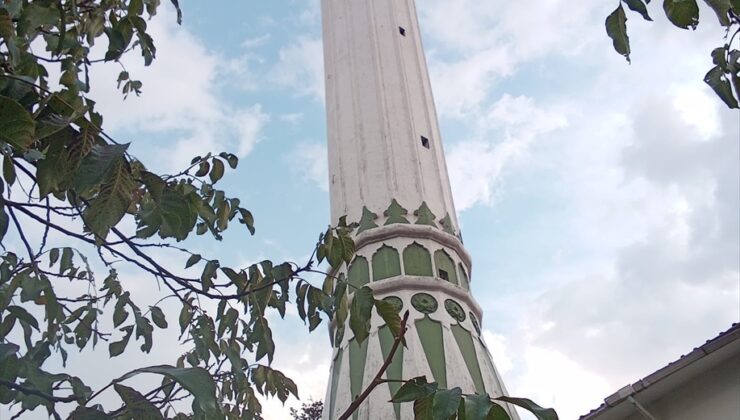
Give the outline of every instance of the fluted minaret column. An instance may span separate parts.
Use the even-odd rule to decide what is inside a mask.
[[[461,241],[416,14],[414,0],[322,0],[330,186],[332,219],[335,223],[342,215],[360,223],[356,238],[357,254],[346,274],[352,284],[372,286],[377,298],[384,298],[412,312],[406,337],[408,347],[399,350],[387,374],[390,379],[410,378],[423,375],[447,388],[459,386],[467,393],[502,394],[506,392],[480,334],[481,310],[470,293],[471,260]],[[381,319],[374,314],[370,337],[359,346],[349,331],[333,350],[333,360],[323,419],[334,420],[368,384],[389,352],[393,339]],[[399,386],[395,383],[377,388],[355,414],[354,419],[413,419],[412,404],[395,405],[387,402]]]

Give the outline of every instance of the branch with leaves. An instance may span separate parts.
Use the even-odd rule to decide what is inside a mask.
[[[714,11],[720,25],[724,30],[724,44],[712,50],[711,55],[713,66],[704,77],[704,82],[708,84],[722,101],[730,108],[739,109],[738,102],[740,98],[740,35],[740,0],[704,0],[704,3]],[[612,40],[615,51],[624,56],[629,63],[631,50],[626,23],[628,19],[623,4],[627,5],[630,10],[639,14],[647,21],[652,21],[648,8],[649,0],[619,0],[617,8],[606,18],[605,25],[607,34]],[[696,29],[699,23],[700,15],[700,10],[696,0],[663,0],[663,10],[668,20],[675,26],[682,29]]]

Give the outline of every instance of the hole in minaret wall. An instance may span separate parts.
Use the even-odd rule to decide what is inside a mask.
[[[399,26],[399,32],[402,36],[406,36],[406,32],[405,28]]]
[[[424,136],[421,136],[421,143],[425,148],[429,149],[430,147],[429,139]]]
[[[449,277],[448,272],[442,269],[438,269],[439,277],[444,280],[447,281],[449,281]]]

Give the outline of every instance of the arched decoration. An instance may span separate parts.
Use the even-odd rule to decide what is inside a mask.
[[[443,329],[441,323],[433,320],[426,316],[415,323],[418,335],[434,379],[442,389],[447,387],[446,376],[445,345],[443,335]]]
[[[469,373],[470,374],[476,389],[476,393],[483,395],[486,393],[484,382],[482,376],[481,370],[476,353],[471,333],[458,324],[451,326],[451,331],[460,350]]]
[[[404,271],[406,275],[427,276],[431,277],[434,276],[430,251],[429,252],[425,247],[415,242],[404,249],[403,254]]]
[[[386,245],[384,245],[372,256],[372,261],[373,281],[376,281],[392,277],[401,275],[401,270],[399,253],[396,249]]]
[[[386,372],[386,378],[396,382],[389,382],[390,395],[395,395],[400,388],[403,377],[403,354],[404,348],[403,346],[399,346]],[[380,342],[383,359],[386,360],[389,355],[395,340],[393,335],[388,326],[384,326],[379,329],[378,335]],[[400,410],[401,408],[400,403],[394,403],[394,410],[396,419],[400,420],[401,416]]]
[[[329,411],[329,418],[331,419],[334,414],[335,407],[341,370],[342,363],[343,349],[339,349],[332,365],[331,386],[331,392],[328,405]]]
[[[445,302],[445,308],[449,315],[460,323],[464,322],[466,316],[464,310],[460,304],[455,301],[451,299],[447,299]]]
[[[368,343],[369,339],[365,339],[362,344],[358,344],[356,338],[352,338],[349,343],[349,364],[350,368],[349,372],[350,378],[350,391],[352,396],[359,395],[363,389],[363,383],[365,371],[365,367],[367,356]],[[357,411],[353,415],[353,420],[357,419]]]
[[[360,288],[369,282],[369,265],[367,259],[361,256],[357,256],[351,264],[348,271],[348,282],[358,288]]]
[[[451,257],[443,250],[437,250],[434,255],[434,260],[436,267],[437,271],[436,276],[448,281],[454,284],[459,284],[458,282],[455,264]]]
[[[435,312],[438,308],[438,304],[436,299],[430,294],[421,292],[414,295],[411,299],[411,303],[414,308],[418,311],[425,314],[430,314]]]
[[[467,290],[470,290],[470,281],[466,271],[462,264],[458,264],[459,271],[460,285]]]
[[[415,216],[417,216],[416,224],[424,225],[428,225],[434,227],[438,227],[435,223],[436,216],[432,213],[428,206],[426,202],[422,202],[420,208],[413,212]]]
[[[375,221],[378,217],[378,216],[367,208],[368,207],[363,206],[363,210],[360,222],[359,223],[357,234],[358,234],[366,230],[372,229],[378,227]]]

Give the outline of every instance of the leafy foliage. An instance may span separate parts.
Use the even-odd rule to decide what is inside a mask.
[[[436,382],[428,383],[425,377],[418,377],[404,382],[392,398],[392,402],[399,403],[413,402],[414,408],[415,420],[447,420],[451,419],[468,420],[509,420],[510,416],[502,407],[501,403],[509,403],[525,409],[531,413],[539,420],[557,420],[558,416],[553,409],[545,409],[528,399],[508,397],[504,396],[491,398],[487,395],[472,394],[468,395],[462,393],[461,388],[445,389],[440,389]]]
[[[725,43],[711,52],[712,61],[714,65],[705,76],[704,80],[714,91],[721,100],[730,108],[739,108],[738,100],[740,96],[740,36],[740,0],[703,0],[715,14],[719,23],[725,30]],[[624,56],[629,63],[631,48],[626,26],[627,18],[622,3],[626,4],[629,9],[641,15],[645,20],[653,21],[648,12],[649,0],[620,0],[617,8],[606,18],[605,25],[607,34],[612,40],[615,51]],[[700,11],[697,0],[663,0],[663,11],[668,20],[677,27],[683,29],[696,29],[699,23]]]
[[[293,417],[293,420],[320,420],[322,416],[324,406],[322,401],[311,401],[302,404],[300,410],[293,408],[290,409],[291,416]]]

